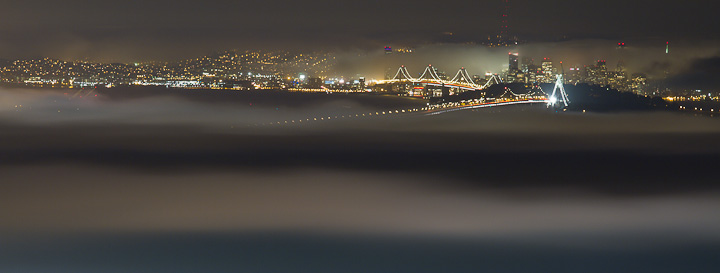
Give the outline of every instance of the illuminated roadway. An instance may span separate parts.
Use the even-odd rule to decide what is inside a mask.
[[[441,107],[435,108],[430,108],[426,115],[435,115],[452,112],[463,110],[468,110],[473,109],[493,107],[506,106],[512,105],[527,104],[535,104],[542,103],[547,104],[549,99],[528,99],[526,100],[513,100],[493,102],[478,103],[468,104],[460,104],[456,106]]]
[[[507,100],[488,102],[476,100],[477,101],[468,101],[453,103],[448,103],[421,108],[389,110],[346,115],[322,117],[317,117],[294,120],[287,120],[280,122],[272,122],[261,125],[283,125],[297,124],[344,119],[375,117],[391,115],[419,113],[429,116],[464,110],[515,105],[530,104],[538,104],[540,103],[549,104],[550,100],[546,99],[523,99]]]

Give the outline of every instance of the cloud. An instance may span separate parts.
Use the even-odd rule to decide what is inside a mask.
[[[423,106],[424,100],[372,94],[304,94],[152,89],[102,89],[81,97],[67,90],[5,89],[0,90],[0,257],[0,269],[82,272],[92,260],[91,272],[119,270],[142,272],[147,268],[181,268],[175,271],[203,271],[206,263],[235,269],[250,265],[268,266],[304,254],[302,270],[335,261],[334,269],[348,269],[347,258],[369,255],[380,260],[361,257],[363,266],[409,268],[395,258],[406,255],[428,261],[442,272],[450,264],[461,266],[478,264],[478,253],[489,259],[517,262],[521,258],[552,255],[562,262],[578,254],[586,267],[587,255],[604,257],[598,263],[609,266],[603,255],[619,255],[639,264],[661,251],[670,261],[685,266],[677,257],[691,257],[698,268],[709,264],[705,258],[720,243],[719,193],[715,165],[720,159],[718,120],[672,113],[555,113],[543,105],[485,109],[430,116],[414,113],[348,117],[341,116]],[[325,116],[333,118],[318,121],[258,126],[254,124]],[[421,272],[429,267],[418,266],[406,272]]]
[[[388,110],[418,109],[426,104],[423,100],[404,97],[369,94],[298,94],[279,92],[247,92],[172,90],[162,89],[131,89],[83,90],[75,92],[97,92],[83,98],[62,90],[3,90],[0,95],[0,161],[12,166],[55,164],[72,162],[101,166],[118,166],[169,172],[210,168],[219,170],[321,167],[368,171],[387,170],[453,177],[459,181],[473,181],[479,169],[489,179],[477,186],[496,188],[528,187],[536,183],[550,187],[574,187],[611,194],[647,194],[677,192],[696,192],[716,188],[710,165],[720,154],[718,121],[711,118],[652,112],[616,113],[555,113],[542,105],[484,109],[429,116],[416,112],[387,114]],[[525,172],[513,172],[513,166],[523,166]]]
[[[689,89],[700,89],[708,91],[720,91],[720,78],[717,76],[720,75],[720,56],[715,56],[713,57],[703,58],[694,60],[691,62],[687,69],[669,79],[670,86],[671,85],[678,88]]]
[[[4,220],[0,230],[32,232],[228,232],[274,230],[302,230],[367,234],[444,235],[483,237],[537,235],[558,233],[619,234],[632,232],[694,234],[685,238],[720,238],[720,219],[715,212],[720,203],[713,193],[635,198],[610,198],[581,191],[548,189],[484,190],[471,190],[459,183],[439,177],[397,173],[341,171],[324,169],[284,170],[269,173],[265,171],[230,171],[159,175],[113,168],[90,168],[78,165],[54,165],[56,166],[3,168],[4,183],[0,187],[6,195],[0,202],[0,215]],[[441,184],[437,183],[438,179],[446,180]]]

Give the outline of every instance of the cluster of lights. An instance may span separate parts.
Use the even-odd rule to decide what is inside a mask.
[[[265,86],[271,85],[277,87],[282,83],[274,77],[284,74],[292,74],[302,71],[309,73],[321,75],[327,72],[334,64],[335,57],[328,53],[300,54],[295,54],[285,51],[273,51],[269,52],[251,51],[240,52],[228,51],[215,56],[208,56],[171,63],[163,62],[134,63],[128,64],[93,63],[82,61],[69,62],[49,59],[23,60],[16,60],[0,68],[3,73],[3,81],[33,85],[57,85],[73,88],[72,82],[95,82],[94,86],[112,83],[124,85],[144,83],[140,85],[156,85],[151,83],[159,81],[198,81],[204,78],[247,79],[254,80],[260,77],[268,82],[256,81],[258,85]],[[264,71],[266,75],[237,73],[244,70]],[[169,83],[157,85],[171,86],[185,88],[182,84],[177,86]],[[75,84],[74,87],[88,87]]]
[[[454,103],[449,103],[434,107],[435,111],[429,113],[426,115],[437,115],[456,111],[482,108],[502,106],[522,104],[529,104],[546,103],[547,99],[540,99],[536,100],[528,99],[524,99],[520,100],[498,100],[490,102],[466,103],[468,102]]]
[[[701,112],[706,111],[708,110],[704,110],[704,108],[700,107],[694,107],[693,110],[695,111],[699,111]],[[688,110],[687,107],[683,106],[679,106],[679,109],[682,110]],[[714,110],[716,109],[712,108],[708,111],[710,112],[715,112]]]
[[[287,90],[291,92],[301,92],[320,93],[318,92],[327,93],[361,93],[370,92],[370,90],[363,90],[343,89],[339,89],[317,88],[288,88]]]

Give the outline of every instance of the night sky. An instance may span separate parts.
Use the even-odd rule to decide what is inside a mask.
[[[0,12],[0,57],[11,58],[45,56],[76,59],[89,58],[121,61],[188,58],[218,50],[237,48],[300,48],[304,49],[331,48],[372,48],[386,44],[410,44],[440,42],[477,42],[498,31],[502,7],[501,1],[335,1],[319,0],[297,1],[281,0],[259,1],[177,1],[155,0],[139,1],[38,0],[6,2]],[[511,1],[510,32],[527,41],[554,41],[562,39],[647,39],[704,41],[717,39],[720,25],[713,23],[714,11],[701,1],[623,1],[619,0],[597,1],[523,1]],[[447,37],[446,32],[452,32],[454,37]]]

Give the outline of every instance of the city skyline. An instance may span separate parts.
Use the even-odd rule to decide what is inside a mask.
[[[711,1],[581,0],[501,0],[395,1],[287,0],[246,1],[214,0],[29,0],[0,3],[0,272],[275,273],[430,273],[525,272],[594,273],[720,272],[720,184],[717,180],[720,157],[720,29]]]
[[[658,43],[649,50],[631,43],[621,42],[612,45],[607,41],[594,40],[578,43],[569,42],[564,46],[555,45],[551,50],[547,44],[530,43],[516,46],[496,48],[479,45],[465,45],[455,46],[444,44],[416,48],[387,46],[374,52],[306,52],[295,50],[235,50],[220,52],[196,58],[172,62],[110,63],[79,61],[71,62],[49,58],[6,61],[0,63],[0,78],[7,83],[21,83],[44,86],[71,87],[134,85],[163,85],[192,88],[234,86],[241,89],[294,88],[309,84],[307,80],[314,78],[323,79],[321,83],[312,84],[312,88],[320,88],[325,83],[347,80],[348,85],[360,79],[369,82],[391,78],[398,66],[405,64],[411,77],[428,62],[435,63],[439,73],[445,76],[461,66],[471,72],[476,84],[480,83],[479,79],[487,79],[486,74],[498,74],[503,81],[510,83],[516,82],[529,84],[554,82],[555,74],[566,73],[566,83],[589,83],[644,95],[670,96],[689,95],[688,90],[716,92],[715,86],[704,83],[713,79],[707,75],[698,77],[693,75],[712,69],[712,57],[688,60],[688,56],[701,56],[686,45],[677,46],[673,43],[673,53],[669,52],[670,42]],[[595,51],[577,51],[578,45]],[[694,68],[692,64],[704,61],[706,65]],[[604,61],[601,69],[594,72],[600,60]],[[511,51],[501,63],[504,50]],[[687,77],[695,77],[693,82],[687,82]],[[350,87],[340,87],[335,84],[336,88],[345,89]],[[557,56],[541,58],[537,56]],[[510,57],[511,65],[506,59]]]

